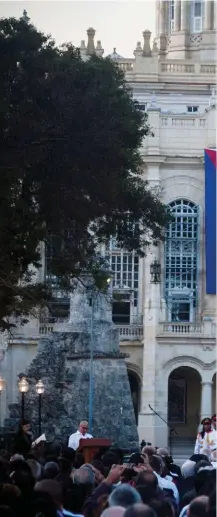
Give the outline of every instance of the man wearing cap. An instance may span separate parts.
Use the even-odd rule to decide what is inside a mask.
[[[209,456],[210,456],[211,452],[211,444],[213,440],[212,432],[212,422],[211,418],[206,417],[208,418],[204,418],[201,422],[201,424],[203,427],[202,431],[198,433],[195,446],[194,453],[197,454],[205,454]]]
[[[71,449],[77,450],[79,446],[79,443],[81,439],[89,439],[94,437],[92,435],[88,433],[88,422],[86,421],[81,421],[78,427],[78,430],[69,437],[68,447],[73,448]]]

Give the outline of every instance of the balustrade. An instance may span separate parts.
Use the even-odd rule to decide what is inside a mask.
[[[141,340],[143,336],[143,326],[141,325],[127,325],[125,326],[117,326],[117,327],[119,331],[120,340]]]
[[[200,72],[204,74],[211,74],[216,75],[217,67],[216,65],[212,64],[205,64],[200,66]]]
[[[180,62],[177,60],[168,60],[166,61],[158,61],[157,69],[156,71],[159,78],[161,75],[165,78],[165,74],[190,74],[199,75],[200,73],[206,75],[211,75],[211,76],[216,74],[217,67],[215,64],[209,63],[205,64],[184,62]],[[138,62],[135,71],[136,59],[132,58],[120,58],[115,61],[119,68],[125,73],[138,73],[144,75],[149,75],[148,66],[144,68],[141,62],[141,71],[138,67]]]
[[[174,62],[165,62],[161,63],[161,72],[165,73],[193,73],[195,72],[195,68],[194,64],[190,64]]]
[[[202,330],[201,325],[200,323],[164,323],[159,327],[161,328],[161,332],[165,333],[165,332],[169,333],[182,334],[193,334],[191,333],[197,334],[201,334]]]

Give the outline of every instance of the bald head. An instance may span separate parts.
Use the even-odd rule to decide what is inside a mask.
[[[125,512],[125,508],[124,508],[120,506],[115,506],[113,507],[112,507],[105,509],[101,515],[101,517],[123,517],[123,515]]]
[[[155,512],[152,508],[145,504],[139,503],[136,504],[128,508],[127,509],[124,514],[124,517],[156,517],[156,513]]]

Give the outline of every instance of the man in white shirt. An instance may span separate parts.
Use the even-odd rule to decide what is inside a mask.
[[[171,490],[172,492],[177,505],[179,505],[179,493],[177,488],[175,484],[171,481],[165,478],[161,477],[163,470],[164,465],[162,457],[157,455],[153,455],[150,459],[150,464],[153,470],[153,472],[156,476],[158,480],[158,484],[160,488],[164,490],[164,489]]]
[[[69,437],[68,447],[73,448],[71,449],[77,450],[79,447],[79,443],[81,439],[89,439],[94,437],[86,431],[88,431],[88,422],[86,421],[81,421],[78,427],[78,430]]]

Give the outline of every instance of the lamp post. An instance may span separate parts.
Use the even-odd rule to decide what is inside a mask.
[[[95,277],[95,285],[86,288],[91,290],[89,299],[89,303],[91,308],[91,328],[90,351],[90,359],[89,382],[89,413],[88,417],[89,423],[89,431],[92,435],[93,425],[93,418],[94,396],[94,313],[95,303],[97,296],[100,292],[100,289],[96,287],[99,286],[102,288],[102,292],[107,290],[112,278],[112,273],[104,264],[99,268],[98,273]]]
[[[20,381],[18,383],[18,387],[19,391],[21,394],[21,416],[22,420],[24,419],[25,411],[25,394],[28,392],[29,388],[29,384],[26,378],[24,377],[22,377]]]
[[[36,391],[39,397],[38,400],[38,425],[39,437],[41,434],[41,408],[42,396],[44,392],[45,388],[43,383],[40,379],[36,385]]]
[[[151,279],[151,283],[155,284],[159,284],[161,281],[161,267],[160,263],[156,258],[150,265],[150,271]]]
[[[0,429],[2,426],[2,418],[1,403],[1,396],[3,389],[4,391],[5,385],[5,381],[0,375]]]

